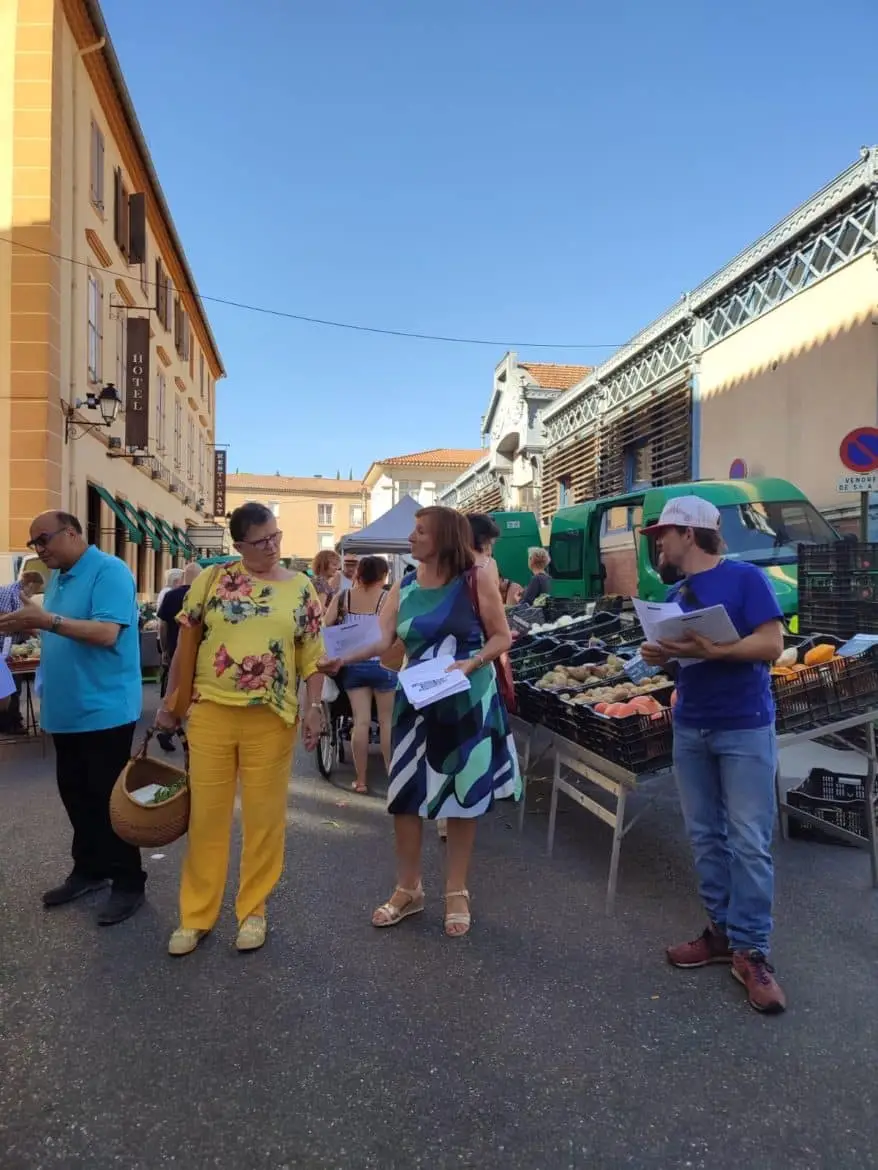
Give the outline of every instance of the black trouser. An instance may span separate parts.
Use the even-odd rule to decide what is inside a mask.
[[[22,683],[20,679],[15,679],[16,691],[10,696],[9,703],[5,711],[0,712],[0,732],[14,732],[22,728],[24,724],[21,708],[21,699]]]
[[[56,769],[59,791],[73,829],[72,853],[75,872],[94,879],[110,878],[117,888],[142,889],[147,878],[141,866],[139,850],[116,836],[110,823],[109,800],[113,786],[130,758],[135,724],[131,724],[99,731],[53,735],[56,753]]]

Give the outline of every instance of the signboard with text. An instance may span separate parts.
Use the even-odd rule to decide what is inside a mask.
[[[149,442],[150,328],[149,318],[129,316],[127,322],[126,347],[125,424],[125,444],[128,449],[147,451]]]
[[[226,513],[226,488],[227,454],[226,449],[214,449],[214,498],[213,515],[217,517],[224,517]]]
[[[838,492],[858,493],[878,491],[878,471],[867,474],[853,474],[840,477],[837,482],[837,488]]]

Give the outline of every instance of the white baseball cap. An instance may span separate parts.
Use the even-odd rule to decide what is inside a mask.
[[[665,505],[657,522],[641,529],[642,533],[648,534],[658,532],[667,527],[696,528],[719,531],[721,519],[718,509],[708,501],[693,495],[684,495],[669,500]]]

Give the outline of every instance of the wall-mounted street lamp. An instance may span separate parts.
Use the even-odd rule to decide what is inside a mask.
[[[121,396],[113,383],[108,383],[99,392],[91,391],[87,392],[85,401],[78,399],[65,410],[65,443],[77,438],[96,429],[113,427],[122,404]],[[99,410],[103,420],[84,424],[76,419],[76,412],[83,408],[92,411]]]

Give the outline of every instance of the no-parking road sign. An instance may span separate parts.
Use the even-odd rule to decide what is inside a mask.
[[[851,471],[860,475],[865,475],[878,470],[878,428],[872,427],[860,427],[847,434],[841,443],[839,451],[842,464]]]

